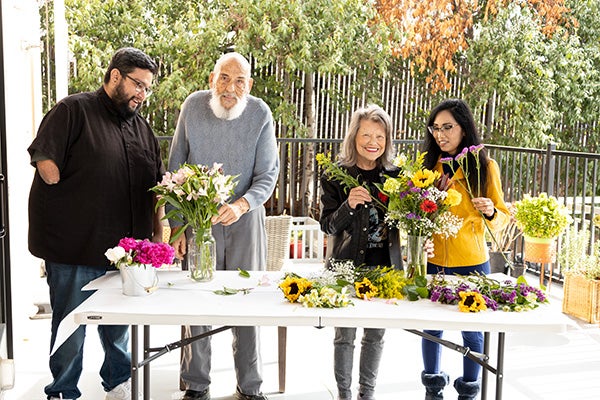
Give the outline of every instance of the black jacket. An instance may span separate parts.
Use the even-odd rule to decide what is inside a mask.
[[[338,260],[344,260],[353,259],[357,267],[364,263],[366,246],[368,242],[369,220],[368,206],[360,205],[355,209],[351,208],[347,201],[349,189],[345,191],[343,186],[337,181],[331,179],[324,173],[321,179],[321,189],[322,187],[320,227],[327,236],[327,250],[325,266],[329,267],[332,258]],[[389,251],[391,263],[397,268],[402,268],[402,262],[398,230],[394,228],[388,228]],[[397,176],[398,170],[382,170],[380,174],[381,183],[385,182],[385,175],[392,176]],[[349,167],[348,172],[354,177],[358,176],[359,170],[355,167]]]

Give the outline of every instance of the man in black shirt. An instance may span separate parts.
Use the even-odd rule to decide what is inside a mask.
[[[97,91],[71,95],[57,103],[43,119],[35,139],[28,150],[36,171],[29,197],[29,251],[45,261],[52,309],[51,347],[54,346],[58,326],[63,318],[94,292],[80,290],[90,281],[105,274],[111,267],[104,254],[107,249],[115,246],[122,237],[148,238],[159,242],[162,238],[161,214],[154,211],[155,196],[148,190],[160,180],[164,171],[157,141],[148,123],[138,112],[144,100],[150,95],[153,78],[157,71],[157,65],[148,55],[135,48],[122,48],[115,53],[105,75],[103,85]],[[106,355],[100,373],[107,399],[130,399],[130,358],[128,352],[128,326],[99,326],[98,331]],[[54,381],[44,388],[49,399],[77,399],[82,395],[77,386],[82,370],[83,347],[85,338],[85,326],[81,326],[50,357],[50,366]]]

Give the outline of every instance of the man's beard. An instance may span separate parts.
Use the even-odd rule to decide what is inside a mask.
[[[134,97],[127,97],[127,96],[122,89],[122,84],[120,83],[115,89],[115,94],[112,100],[120,114],[124,117],[127,118],[134,116],[138,112],[141,107],[141,103],[136,106],[135,108],[131,108],[129,104]]]
[[[217,118],[222,119],[229,120],[233,120],[239,117],[243,112],[246,107],[247,103],[247,96],[240,97],[236,96],[238,101],[231,109],[227,109],[222,106],[220,102],[220,95],[216,94],[214,89],[211,89],[211,98],[209,103],[210,107]]]

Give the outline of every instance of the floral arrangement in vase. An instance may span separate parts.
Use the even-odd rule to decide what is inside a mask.
[[[142,240],[126,237],[120,240],[117,246],[108,249],[105,254],[109,261],[119,269],[122,282],[123,295],[138,296],[148,295],[158,289],[158,278],[156,273],[156,269],[173,263],[175,250],[169,244],[152,242],[147,239]]]
[[[185,163],[177,171],[165,173],[161,182],[150,189],[158,195],[157,208],[165,205],[167,211],[163,219],[168,219],[182,224],[181,228],[173,235],[172,240],[176,240],[188,227],[192,227],[192,237],[188,238],[187,249],[188,270],[192,279],[196,281],[207,281],[212,279],[216,263],[216,257],[215,242],[211,232],[212,218],[218,214],[218,208],[232,196],[236,185],[235,176],[223,174],[222,164],[215,163],[212,167],[196,164],[189,164]]]
[[[436,171],[428,170],[422,166],[425,153],[418,153],[415,161],[410,161],[403,155],[396,157],[393,163],[402,170],[398,178],[388,177],[382,187],[382,192],[389,197],[386,218],[388,224],[404,229],[408,235],[429,237],[434,233],[448,237],[455,236],[462,225],[462,220],[449,211],[450,207],[460,204],[462,197],[459,192],[451,188],[451,181],[447,175],[442,175]]]
[[[435,233],[447,237],[455,236],[461,227],[463,220],[448,210],[453,206],[460,204],[462,197],[460,193],[451,187],[452,182],[447,175],[424,168],[423,163],[425,153],[418,153],[415,161],[410,161],[403,155],[397,156],[393,163],[402,171],[397,177],[388,177],[380,189],[389,199],[385,220],[390,225],[404,230],[407,234],[406,243],[406,267],[407,277],[420,276],[426,276],[427,257],[424,247],[425,240]]]
[[[116,247],[108,249],[104,254],[110,262],[118,268],[129,266],[151,266],[155,268],[159,268],[163,266],[172,264],[174,260],[174,251],[173,247],[165,243],[156,243],[152,242],[147,239],[141,240],[127,237],[121,239]]]

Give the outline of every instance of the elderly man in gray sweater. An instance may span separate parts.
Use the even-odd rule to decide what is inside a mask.
[[[279,170],[279,161],[271,111],[265,102],[249,94],[253,84],[250,63],[239,53],[227,53],[218,60],[209,78],[210,90],[195,91],[183,102],[170,153],[168,170],[174,171],[183,163],[211,165],[215,163],[222,163],[225,174],[238,175],[235,193],[230,202],[219,209],[219,215],[213,218],[212,232],[216,240],[217,270],[236,270],[240,268],[251,270],[264,269],[266,261],[265,209],[263,205],[273,192]],[[237,379],[236,398],[240,400],[267,400],[260,390],[261,382],[258,327],[233,327],[233,353]],[[210,400],[211,338],[196,341],[183,349],[181,375],[187,389],[182,400]],[[173,244],[179,258],[186,253],[186,235],[181,235]],[[211,326],[188,326],[188,334],[196,335],[209,331]],[[178,228],[173,226],[174,234]]]

